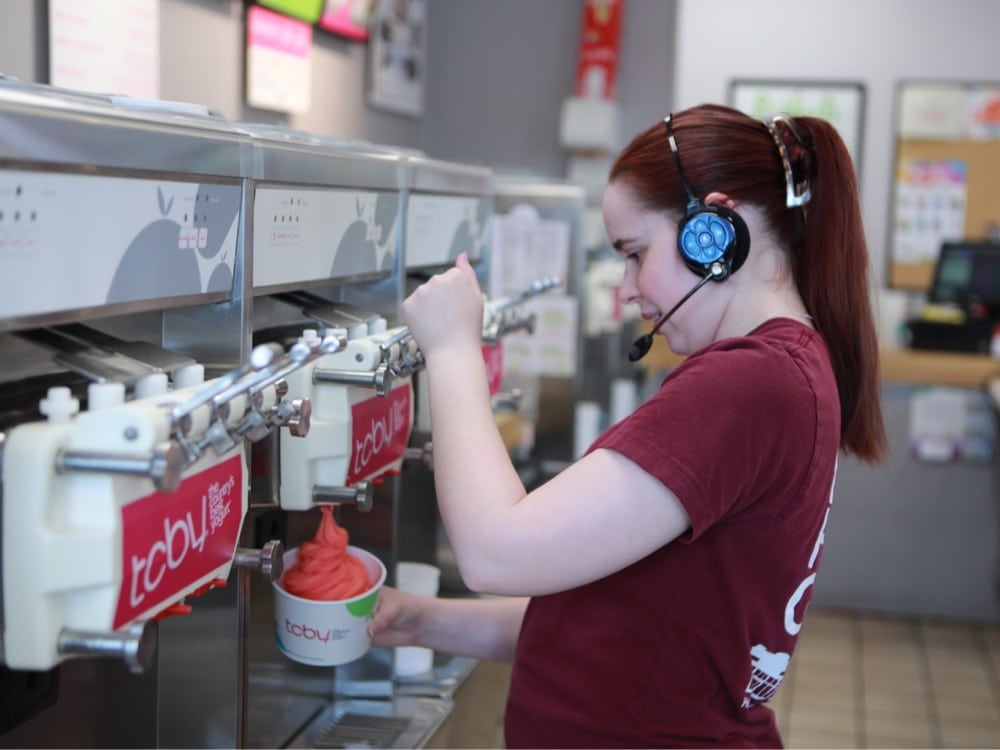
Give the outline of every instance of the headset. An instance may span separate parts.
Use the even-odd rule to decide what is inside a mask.
[[[666,135],[680,181],[688,198],[685,213],[678,226],[677,248],[685,265],[701,279],[666,315],[660,318],[650,332],[634,341],[627,357],[631,362],[639,361],[649,350],[653,341],[653,336],[681,305],[710,280],[721,282],[741,267],[749,254],[750,234],[746,223],[739,214],[723,205],[707,205],[694,194],[684,172],[671,122],[672,116],[668,115],[664,120]]]
[[[688,198],[684,216],[678,224],[677,246],[685,265],[700,277],[709,276],[712,280],[721,281],[740,268],[748,256],[750,245],[750,236],[746,223],[738,213],[723,205],[707,205],[695,196],[684,171],[672,125],[672,116],[668,115],[664,120],[666,136],[676,167],[678,176]]]

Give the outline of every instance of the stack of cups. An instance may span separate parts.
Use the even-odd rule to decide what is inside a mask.
[[[576,404],[574,415],[574,431],[573,436],[574,444],[574,458],[580,458],[601,433],[602,411],[599,403],[588,401],[582,401]]]
[[[399,562],[396,567],[396,586],[399,590],[422,596],[437,596],[441,570],[433,565],[414,562]],[[428,648],[408,646],[395,648],[394,659],[394,672],[396,676],[405,677],[429,673],[433,667],[434,651]]]
[[[609,424],[615,424],[627,417],[635,410],[638,404],[638,390],[634,381],[629,378],[617,378],[611,382]]]

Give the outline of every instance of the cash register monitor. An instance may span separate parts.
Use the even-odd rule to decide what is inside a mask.
[[[942,245],[929,292],[929,302],[937,304],[954,304],[970,314],[983,314],[995,320],[1000,317],[1000,243],[986,242],[947,242]]]
[[[955,241],[942,244],[928,293],[928,303],[959,307],[965,314],[963,322],[943,322],[920,317],[907,321],[908,343],[912,348],[988,352],[995,323],[1000,322],[1000,243],[976,241]]]

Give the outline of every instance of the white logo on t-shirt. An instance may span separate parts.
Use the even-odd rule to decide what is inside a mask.
[[[756,704],[766,702],[772,698],[780,685],[790,660],[790,655],[783,652],[773,653],[762,644],[757,644],[750,649],[751,664],[751,677],[745,691],[742,708],[746,709]]]

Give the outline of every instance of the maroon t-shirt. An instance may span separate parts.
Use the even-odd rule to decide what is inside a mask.
[[[618,451],[658,479],[678,497],[690,517],[691,528],[681,537],[634,564],[592,584],[530,600],[520,634],[505,719],[507,747],[616,747],[781,746],[773,712],[766,706],[785,674],[811,593],[823,542],[823,529],[830,504],[840,437],[840,409],[837,389],[824,341],[814,330],[788,319],[773,319],[743,337],[721,340],[691,355],[667,377],[658,391],[629,417],[605,431],[591,447]],[[628,513],[628,491],[606,498]]]

